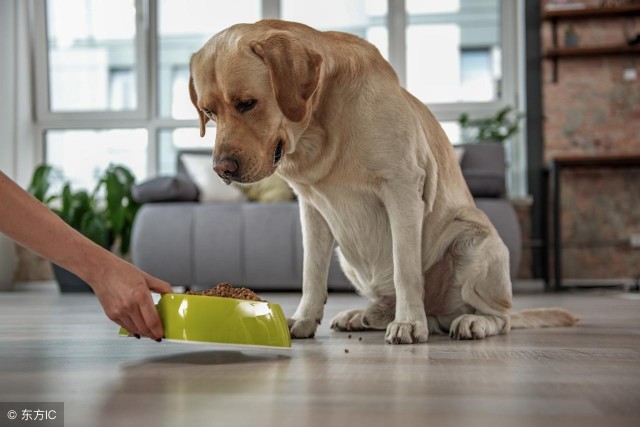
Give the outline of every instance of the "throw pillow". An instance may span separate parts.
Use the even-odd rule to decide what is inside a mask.
[[[198,201],[198,187],[187,177],[178,175],[173,177],[169,176],[164,176],[153,178],[137,185],[134,185],[131,190],[133,199],[139,203],[194,201]]]
[[[199,191],[201,202],[242,202],[247,200],[247,197],[236,187],[232,185],[226,185],[212,169],[212,163],[210,155],[186,154],[182,154],[181,160],[189,176],[195,183]]]
[[[275,174],[255,183],[237,185],[251,201],[264,202],[277,202],[294,200],[295,196],[292,190],[284,179],[277,175]]]

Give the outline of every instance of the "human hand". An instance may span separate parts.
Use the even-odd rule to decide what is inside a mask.
[[[104,270],[96,279],[89,281],[107,317],[138,338],[145,336],[160,342],[164,335],[163,326],[149,290],[161,293],[172,293],[172,288],[168,283],[158,279],[140,270],[134,266],[122,260],[118,259],[104,266]]]

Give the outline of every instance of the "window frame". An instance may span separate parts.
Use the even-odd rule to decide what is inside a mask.
[[[163,130],[199,126],[194,110],[194,119],[176,119],[159,116],[158,99],[158,70],[156,65],[158,57],[158,0],[135,0],[136,9],[137,107],[134,111],[105,111],[51,112],[49,102],[48,49],[46,21],[46,2],[42,0],[31,0],[33,45],[32,52],[35,67],[33,89],[33,97],[36,133],[35,161],[45,161],[46,132],[50,130],[77,129],[146,128],[148,133],[147,156],[147,176],[157,175],[160,160],[158,155],[159,133]],[[523,18],[524,0],[500,0],[500,34],[502,77],[502,92],[499,99],[487,102],[462,102],[426,104],[440,122],[455,122],[462,113],[467,113],[471,119],[487,118],[508,105],[524,112],[524,93],[524,60],[516,55],[523,44],[524,22]],[[406,29],[409,22],[405,0],[387,0],[388,7],[386,20],[388,33],[389,61],[395,70],[402,85],[406,86]],[[527,189],[525,128],[523,119],[520,131],[507,150],[509,197],[519,197],[526,195]],[[262,0],[262,18],[279,18],[281,14],[280,0]],[[518,19],[523,23],[520,27]]]

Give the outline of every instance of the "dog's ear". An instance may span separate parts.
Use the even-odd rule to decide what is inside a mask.
[[[192,74],[190,74],[189,83],[189,92],[191,101],[196,109],[199,116],[200,124],[200,137],[204,137],[206,129],[206,125],[209,120],[209,117],[205,115],[202,111],[198,106],[198,97],[195,88],[193,79]]]
[[[322,63],[321,55],[307,47],[286,33],[276,33],[261,41],[254,41],[250,43],[251,50],[264,61],[270,71],[271,80],[276,99],[281,110],[288,119],[295,122],[302,121],[306,114],[307,102],[316,90],[320,79],[320,67]]]

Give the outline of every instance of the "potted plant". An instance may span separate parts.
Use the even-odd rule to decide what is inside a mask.
[[[461,128],[461,134],[462,142],[466,143],[475,142],[496,142],[503,143],[511,138],[519,130],[519,121],[524,115],[516,112],[512,115],[513,109],[510,105],[496,112],[496,115],[485,119],[471,120],[466,112],[458,118],[458,122]]]
[[[575,29],[572,25],[568,25],[565,29],[564,36],[564,41],[565,47],[576,47],[579,43],[579,39]]]
[[[73,191],[69,182],[65,182],[59,194],[49,194],[53,182],[60,180],[60,174],[49,165],[41,165],[34,172],[28,191],[47,206],[69,225],[100,246],[124,256],[128,254],[133,223],[140,205],[132,199],[131,188],[135,182],[135,178],[128,168],[120,165],[110,165],[100,177],[97,184],[91,193],[83,190]],[[53,265],[54,274],[62,292],[90,291],[91,289],[86,283],[72,273],[54,264]]]

